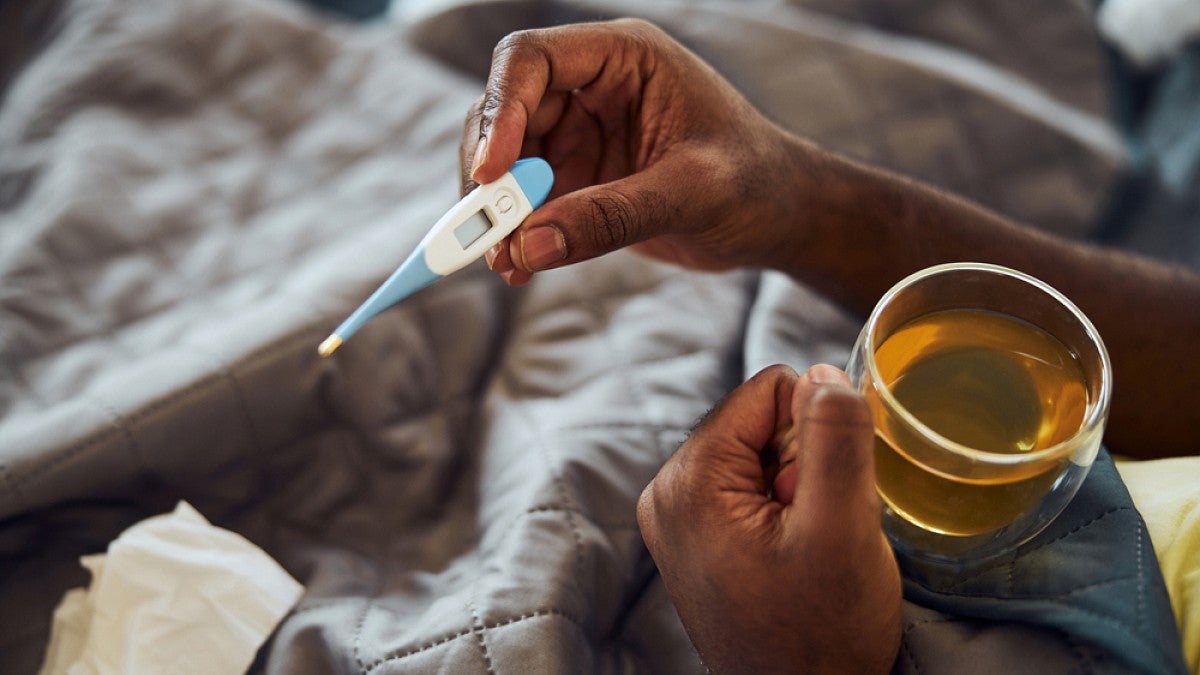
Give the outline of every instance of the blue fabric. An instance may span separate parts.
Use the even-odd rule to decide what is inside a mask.
[[[1112,186],[1110,197],[1098,219],[1096,238],[1103,243],[1200,269],[1200,42],[1185,49],[1176,57],[1154,70],[1145,71],[1128,62],[1115,50],[1111,52],[1113,105],[1116,123],[1126,137],[1130,165],[1122,178]]]
[[[1136,670],[1152,674],[1188,673],[1182,653],[1180,636],[1149,535],[1109,455],[1102,451],[1076,497],[1047,529],[1012,553],[963,574],[913,559],[901,558],[905,596],[913,602],[947,613],[990,620],[1022,622],[1042,626],[1087,640]]]

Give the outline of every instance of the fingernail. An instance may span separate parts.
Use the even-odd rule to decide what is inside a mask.
[[[529,270],[536,271],[543,270],[564,259],[567,255],[566,243],[561,232],[557,227],[546,225],[534,227],[522,233],[521,238],[521,248],[522,256]]]
[[[483,137],[477,146],[473,158],[470,174],[473,181],[475,178],[475,174],[480,166],[484,161],[486,153],[487,141],[487,137]]]
[[[494,261],[499,252],[499,244],[497,244],[487,250],[484,255],[485,261],[489,269],[490,270],[494,271]]]
[[[833,366],[825,364],[818,364],[811,367],[807,373],[809,380],[817,384],[848,386],[848,377],[840,370]]]

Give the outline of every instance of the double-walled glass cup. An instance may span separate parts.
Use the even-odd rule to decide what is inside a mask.
[[[965,566],[999,555],[1032,538],[1058,516],[1079,489],[1098,451],[1109,409],[1112,366],[1095,326],[1065,296],[1039,280],[1015,270],[984,263],[956,263],[927,268],[901,281],[881,298],[862,330],[846,368],[874,413],[876,485],[883,502],[883,528],[900,553],[934,562]]]

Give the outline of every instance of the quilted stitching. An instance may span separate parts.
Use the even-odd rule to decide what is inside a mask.
[[[403,44],[421,38],[323,24],[282,3],[212,0],[141,3],[133,16],[108,0],[81,0],[64,39],[50,44],[49,56],[93,55],[92,68],[55,81],[51,58],[32,70],[17,98],[31,107],[0,110],[0,182],[30,176],[8,199],[33,203],[1,236],[0,355],[6,377],[0,395],[0,510],[4,550],[40,550],[41,542],[65,542],[39,560],[38,579],[67,580],[81,529],[96,540],[180,495],[261,544],[305,581],[310,594],[279,630],[267,669],[402,670],[455,666],[488,671],[516,659],[609,664],[622,671],[700,668],[653,578],[632,514],[635,495],[699,415],[740,377],[742,329],[754,289],[749,276],[690,275],[621,257],[543,277],[519,295],[506,292],[479,270],[464,272],[382,318],[331,363],[314,363],[314,342],[376,282],[453,196],[459,119],[479,87]],[[1021,212],[1083,228],[1113,166],[1092,152],[969,92],[925,77],[911,67],[849,48],[788,14],[778,27],[761,17],[744,23],[790,54],[767,80],[740,79],[763,102],[768,87],[808,94],[809,106],[778,98],[766,106],[786,124],[847,152],[892,164]],[[92,509],[106,501],[132,505],[119,523],[97,519],[52,531],[54,517],[74,501]],[[24,443],[28,421],[49,410],[86,413],[89,429],[60,426],[58,435]],[[0,643],[6,653],[28,654],[40,628],[8,614]],[[700,41],[714,10],[660,16]],[[1032,138],[1024,163],[1047,165],[1028,185],[1017,180],[1023,162],[1002,139]],[[799,340],[807,356],[845,349],[838,337]],[[711,40],[713,58],[736,76],[740,54]],[[207,74],[195,91],[178,90],[171,75]],[[78,190],[106,169],[114,176],[91,193]],[[491,24],[472,33],[486,58]],[[129,129],[156,142],[112,143]],[[19,607],[46,611],[49,592]],[[329,664],[290,661],[320,652]],[[108,234],[96,249],[86,227]],[[1048,183],[1056,199],[1036,199]],[[88,171],[57,171],[74,161]],[[911,88],[888,85],[903,74]],[[208,131],[190,139],[191,123]]]
[[[1177,648],[1178,634],[1156,563],[1146,558],[1152,551],[1144,525],[1106,454],[1101,455],[1076,499],[1048,529],[1005,559],[990,564],[966,578],[914,561],[904,561],[908,571],[905,582],[906,594],[917,602],[945,611],[993,620],[1022,621],[1051,626],[1069,635],[1086,637],[1092,643],[1107,647],[1115,657],[1147,672],[1186,672]]]

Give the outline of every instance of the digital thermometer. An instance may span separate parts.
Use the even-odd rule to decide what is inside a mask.
[[[405,262],[317,348],[321,356],[329,356],[369,320],[384,310],[437,280],[458,270],[483,256],[485,252],[515,230],[547,197],[553,182],[553,171],[545,160],[538,158],[519,159],[506,174],[497,180],[475,188],[438,220]]]

